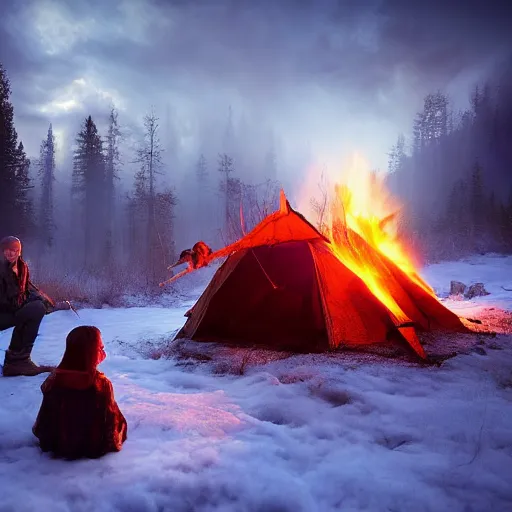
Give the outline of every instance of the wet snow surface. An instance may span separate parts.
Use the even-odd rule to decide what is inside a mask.
[[[184,321],[183,315],[199,292],[174,307],[137,307],[126,309],[81,309],[81,320],[69,312],[60,311],[45,317],[33,357],[40,362],[55,363],[61,359],[66,333],[78,324],[95,324],[101,329],[109,356],[100,367],[113,382],[117,400],[129,423],[128,439],[122,451],[97,460],[63,462],[41,453],[30,430],[42,399],[39,387],[45,377],[0,378],[0,511],[238,511],[286,512],[343,510],[388,511],[512,511],[512,335],[512,317],[503,310],[512,310],[512,293],[501,288],[512,288],[512,258],[477,257],[461,262],[432,265],[423,274],[441,296],[447,294],[452,279],[469,283],[483,281],[492,295],[469,301],[447,300],[446,304],[462,315],[483,319],[480,328],[497,332],[496,336],[478,335],[424,339],[427,352],[459,353],[439,365],[422,366],[402,357],[394,359],[377,354],[291,355],[266,351],[254,351],[185,343],[169,350],[165,344]],[[0,347],[6,350],[11,332],[0,332]],[[164,351],[170,358],[153,359]]]

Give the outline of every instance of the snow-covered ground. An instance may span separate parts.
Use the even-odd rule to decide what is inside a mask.
[[[61,357],[67,332],[78,324],[94,324],[101,329],[109,357],[100,367],[113,382],[117,400],[129,424],[128,439],[120,453],[108,455],[101,459],[70,462],[55,460],[41,453],[30,430],[42,399],[39,387],[45,377],[0,378],[0,511],[178,511],[216,511],[307,512],[336,510],[353,511],[512,511],[512,336],[481,339],[480,349],[446,360],[440,367],[419,365],[375,356],[364,360],[349,356],[345,359],[322,355],[300,355],[248,367],[243,375],[215,374],[208,365],[185,366],[179,359],[146,359],[144,346],[157,346],[184,323],[183,315],[193,302],[189,300],[174,308],[156,307],[122,309],[80,310],[80,320],[70,312],[61,311],[45,317],[33,356],[37,361],[57,363]],[[512,294],[500,287],[512,288],[512,257],[475,257],[463,262],[436,264],[424,270],[424,275],[440,294],[448,292],[450,280],[484,282],[491,295],[470,301],[446,301],[455,310],[476,315],[485,307],[512,309]],[[6,349],[11,334],[11,330],[0,333],[0,348]]]
[[[450,300],[445,303],[460,315],[470,315],[474,312],[478,312],[483,307],[494,307],[512,311],[512,292],[506,290],[512,290],[512,257],[499,255],[486,255],[484,256],[474,256],[461,261],[435,264],[425,268],[423,272],[423,276],[440,297],[447,296],[449,292],[451,280],[460,281],[467,285],[483,282],[490,295],[470,301],[457,301]]]

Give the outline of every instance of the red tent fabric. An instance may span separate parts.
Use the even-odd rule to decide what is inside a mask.
[[[282,193],[280,210],[265,219],[242,239],[212,254],[211,259],[228,256],[193,308],[187,313],[188,319],[175,338],[187,338],[199,341],[216,341],[238,344],[255,344],[302,351],[319,351],[372,344],[395,339],[405,341],[422,358],[427,357],[413,329],[436,328],[459,331],[466,330],[459,318],[413,281],[392,262],[360,238],[358,243],[364,246],[365,255],[370,255],[369,260],[383,278],[393,297],[407,316],[406,320],[398,319],[370,290],[366,284],[337,257],[329,241],[301,215],[292,209]]]

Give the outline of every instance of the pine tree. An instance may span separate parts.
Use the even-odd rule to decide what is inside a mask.
[[[8,78],[4,69],[0,63],[0,232],[4,234],[15,232],[15,201],[16,193],[14,173],[15,151],[17,140],[17,136],[13,122],[13,107],[9,100],[10,94],[10,83]]]
[[[485,201],[484,188],[482,178],[482,169],[478,160],[476,160],[472,170],[471,179],[470,192],[469,207],[471,223],[471,231],[473,243],[480,246],[482,242],[481,237],[484,231],[485,211]]]
[[[165,277],[165,270],[174,260],[175,253],[174,232],[174,210],[177,203],[176,195],[172,189],[168,189],[162,192],[156,192],[154,199],[154,231],[156,239],[153,247],[149,250],[141,241],[147,238],[148,224],[148,205],[149,201],[148,182],[143,172],[139,171],[136,175],[133,194],[128,199],[128,237],[129,243],[128,247],[132,264],[141,265],[147,269],[146,278],[146,284],[152,287],[161,279]]]
[[[146,174],[141,168],[135,175],[133,190],[132,194],[128,196],[128,252],[131,264],[137,265],[143,268],[147,268],[148,253],[145,247],[145,244],[141,244],[141,240],[145,240],[147,236],[148,214],[148,191]]]
[[[40,147],[40,155],[38,163],[38,174],[41,181],[41,191],[39,213],[39,234],[44,244],[51,248],[54,237],[54,228],[53,187],[55,179],[55,138],[52,130],[52,126],[50,123],[48,130],[46,139],[43,140]]]
[[[102,259],[105,242],[105,165],[102,142],[91,116],[84,120],[82,129],[77,136],[72,179],[72,192],[75,197],[81,199],[83,210],[83,218],[85,230],[84,244],[84,261],[86,266],[95,269]]]
[[[156,228],[159,240],[159,255],[162,271],[174,262],[175,253],[174,232],[174,212],[177,201],[176,195],[171,188],[156,194],[155,202]]]
[[[413,151],[415,155],[419,153],[424,145],[424,118],[423,113],[417,113],[415,119],[413,123]]]
[[[113,106],[110,111],[108,133],[106,139],[105,172],[106,206],[106,220],[107,224],[106,235],[106,260],[108,264],[112,264],[113,250],[114,224],[116,200],[115,193],[115,182],[119,179],[118,174],[118,170],[120,162],[119,145],[121,134],[118,124],[118,112]]]
[[[204,187],[208,178],[207,162],[203,154],[201,154],[198,160],[196,167],[196,176],[199,189],[200,188]]]
[[[396,190],[411,207],[408,212],[409,218],[417,219],[426,226],[431,212],[440,212],[443,221],[440,226],[444,246],[456,245],[461,252],[493,250],[500,247],[512,250],[512,228],[508,228],[512,222],[512,212],[505,199],[506,192],[510,186],[510,170],[512,166],[512,153],[510,149],[510,135],[512,128],[512,59],[508,67],[501,68],[502,77],[495,82],[476,86],[470,95],[468,108],[453,114],[449,111],[447,96],[439,92],[428,95],[425,99],[423,109],[415,118],[413,128],[413,151],[411,156],[406,158],[403,177],[391,177],[390,182],[396,186]],[[396,149],[394,145],[390,155],[389,170],[395,170]]]
[[[219,155],[218,170],[223,176],[220,185],[220,190],[224,197],[224,231],[229,242],[230,237],[228,235],[230,227],[230,208],[231,196],[234,190],[232,186],[230,186],[230,175],[234,172],[233,159],[228,154],[224,153]]]
[[[16,186],[15,209],[20,233],[27,234],[34,228],[33,207],[29,192],[32,188],[30,176],[29,172],[30,168],[30,161],[26,156],[23,144],[20,140],[16,151],[15,178]]]
[[[426,145],[438,141],[447,134],[448,126],[448,101],[445,95],[439,91],[436,93],[427,95],[424,100],[424,108],[422,116],[422,123],[421,132],[422,142]]]
[[[0,63],[0,233],[24,235],[30,227],[31,221],[31,206],[28,193],[30,187],[29,170],[30,161],[26,157],[22,143],[18,142],[18,138],[14,123],[14,110],[9,98],[11,92],[9,79],[2,65]]]
[[[395,173],[400,172],[403,168],[406,157],[405,152],[405,138],[403,134],[400,134],[395,145],[392,148],[388,156],[388,173]]]
[[[240,210],[242,202],[242,193],[244,186],[240,178],[228,177],[227,184],[227,193],[228,223],[226,233],[226,237],[229,242],[234,241],[243,235],[241,221],[241,214]]]
[[[434,131],[435,139],[438,141],[442,140],[448,133],[448,97],[438,90],[434,97],[435,112],[434,125]]]
[[[147,174],[144,169],[141,169],[135,173],[134,188],[134,199],[138,205],[143,205],[147,211],[148,187],[148,179]],[[144,213],[147,214],[147,212]]]
[[[126,201],[126,215],[127,219],[126,226],[126,235],[124,238],[124,253],[128,255],[128,258],[126,262],[133,266],[137,263],[138,251],[136,251],[137,245],[137,218],[138,220],[137,211],[137,203],[133,195],[127,194]]]
[[[156,285],[161,277],[162,260],[158,261],[158,253],[161,248],[162,243],[158,236],[156,216],[156,176],[161,173],[163,149],[161,147],[158,132],[159,127],[158,118],[153,111],[144,118],[145,133],[143,142],[137,151],[137,156],[136,160],[141,166],[136,178],[136,195],[138,195],[139,200],[144,201],[147,206],[146,253],[146,262],[148,273],[149,285]]]
[[[147,270],[146,283],[153,287],[161,279],[165,278],[165,270],[174,260],[175,253],[174,232],[174,210],[178,200],[173,190],[169,189],[162,192],[155,192],[154,201],[154,224],[151,228],[156,236],[152,248],[141,245],[140,241],[146,239],[149,226],[149,181],[146,170],[143,168],[136,173],[133,194],[128,201],[128,210],[129,248],[133,263],[143,265]]]

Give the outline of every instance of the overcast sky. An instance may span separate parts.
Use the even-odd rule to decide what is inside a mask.
[[[11,78],[16,125],[30,156],[36,155],[49,122],[53,123],[61,146],[71,142],[82,118],[89,114],[105,120],[111,101],[119,108],[122,123],[135,126],[153,104],[165,127],[171,122],[176,128],[178,143],[191,153],[201,146],[203,139],[221,131],[218,122],[227,118],[228,106],[232,105],[234,122],[257,127],[262,137],[254,143],[263,145],[264,134],[272,134],[288,155],[309,149],[314,159],[344,158],[356,149],[367,157],[373,167],[386,168],[386,153],[400,131],[409,136],[413,115],[421,107],[423,94],[440,88],[449,92],[456,106],[464,106],[472,84],[492,71],[512,49],[512,1],[311,0],[0,0],[0,59]]]

